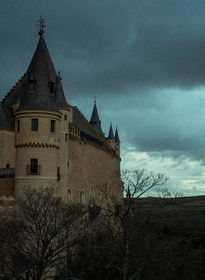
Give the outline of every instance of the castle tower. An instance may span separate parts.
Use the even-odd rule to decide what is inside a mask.
[[[21,96],[21,102],[14,114],[15,118],[16,136],[16,140],[15,144],[16,150],[16,170],[15,174],[16,188],[17,192],[23,186],[29,185],[37,187],[39,186],[54,185],[57,183],[60,175],[60,171],[58,167],[59,153],[59,131],[61,116],[61,114],[57,105],[62,103],[64,101],[60,95],[60,91],[59,78],[57,75],[51,59],[45,42],[43,36],[43,31],[41,27],[39,41],[35,52],[26,73],[23,78],[20,88],[18,90]],[[59,94],[57,97],[56,95],[56,89]]]
[[[58,176],[57,180],[58,182],[58,194],[67,201],[71,199],[70,197],[69,199],[69,193],[71,193],[71,191],[69,187],[69,176],[68,172],[69,164],[69,153],[68,155],[69,149],[68,145],[69,137],[69,126],[73,121],[72,108],[68,104],[65,98],[64,92],[61,81],[62,79],[60,76],[60,72],[58,72],[58,75],[56,79],[56,85],[55,92],[56,104],[61,114],[61,120],[59,126],[59,145],[58,170]]]
[[[118,131],[117,127],[116,126],[115,137],[114,135],[112,125],[112,123],[110,123],[110,127],[108,137],[107,139],[109,144],[118,157],[120,157],[120,143]]]
[[[23,186],[31,186],[36,188],[56,186],[56,195],[69,202],[85,204],[93,200],[100,202],[103,198],[101,189],[104,188],[111,195],[116,194],[120,200],[123,196],[121,187],[120,170],[120,143],[117,129],[114,136],[111,124],[108,139],[103,133],[96,103],[95,100],[90,123],[76,106],[72,106],[67,103],[64,93],[60,73],[57,74],[50,56],[44,39],[43,20],[40,18],[40,37],[34,54],[26,73],[19,80],[0,103],[0,194],[3,193],[8,196],[13,195],[11,191],[5,192],[13,188],[13,193],[18,194]],[[5,176],[8,176],[9,182],[5,182]]]
[[[112,148],[114,151],[115,149],[115,140],[113,132],[112,123],[110,123],[110,127],[108,137],[108,142]]]
[[[116,153],[120,158],[120,143],[118,131],[117,127],[116,126],[115,137],[115,149]]]
[[[96,101],[94,101],[94,105],[92,114],[91,118],[90,123],[97,131],[102,132],[101,123],[101,121],[100,121],[97,108]]]

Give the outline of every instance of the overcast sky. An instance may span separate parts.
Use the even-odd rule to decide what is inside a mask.
[[[170,179],[168,184],[171,191],[178,191],[188,195],[205,194],[205,0],[64,0],[0,0],[0,97],[2,98],[6,93],[25,72],[33,54],[38,40],[38,33],[37,20],[41,14],[46,20],[45,38],[56,69],[61,71],[62,81],[68,102],[79,107],[86,117],[90,120],[95,95],[104,132],[107,134],[110,122],[118,126],[121,143],[122,167],[132,169],[144,168],[158,172],[165,172]]]

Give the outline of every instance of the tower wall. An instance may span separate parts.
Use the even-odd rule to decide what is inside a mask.
[[[26,112],[22,111],[15,114],[16,134],[16,170],[15,174],[16,192],[18,193],[21,187],[26,186],[39,187],[57,185],[58,167],[59,139],[59,133],[60,113],[39,111],[34,111]],[[37,131],[32,131],[32,119],[38,119]],[[51,121],[54,121],[54,131],[51,133]]]
[[[69,160],[69,149],[68,145],[69,139],[69,123],[72,123],[72,110],[70,107],[70,110],[62,109],[60,110],[61,114],[61,120],[59,124],[59,148],[58,161],[58,165],[60,168],[60,179],[58,183],[58,189],[57,194],[65,200],[67,200],[67,195],[69,180],[68,176]]]
[[[116,145],[115,140],[113,139],[109,139],[107,140],[110,146],[114,151],[116,147]]]
[[[15,143],[15,133],[14,131],[4,130],[0,130],[0,197],[4,196],[8,197],[9,196],[14,196],[15,190],[14,178],[15,172],[15,158],[16,154]],[[2,202],[0,199],[0,204],[1,206]]]
[[[15,133],[14,131],[0,130],[0,168],[6,168],[6,165],[9,164],[10,168],[15,168]]]

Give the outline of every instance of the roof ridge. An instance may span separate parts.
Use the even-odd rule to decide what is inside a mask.
[[[90,127],[92,131],[96,134],[97,134],[98,137],[105,138],[100,134],[102,133],[100,133],[92,126],[84,115],[79,109],[77,106],[73,106],[71,107],[77,109],[77,110],[80,114],[83,119],[85,120],[89,127],[89,129]]]
[[[21,84],[23,80],[23,77],[24,79],[26,73],[25,72],[23,76],[21,76],[21,77],[15,84],[7,93],[4,97],[1,102],[2,102],[2,103],[6,101],[12,96],[13,96],[14,93],[15,95],[16,90]]]

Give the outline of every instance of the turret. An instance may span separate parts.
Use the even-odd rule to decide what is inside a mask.
[[[113,132],[112,123],[110,123],[110,127],[108,137],[108,141],[113,150],[115,150],[115,140]]]
[[[21,96],[20,105],[14,114],[15,118],[16,136],[16,172],[15,176],[17,191],[23,186],[27,185],[36,186],[55,185],[58,181],[60,177],[60,169],[58,165],[59,152],[59,129],[61,117],[60,107],[64,105],[61,88],[61,83],[57,75],[43,36],[43,27],[42,24],[39,34],[40,36],[37,47],[26,73],[23,78],[21,86],[18,90]]]
[[[120,143],[118,131],[117,127],[116,126],[115,137],[115,149],[118,156],[120,157]]]
[[[120,156],[120,142],[118,132],[118,130],[116,126],[115,137],[114,135],[112,125],[112,123],[110,123],[110,127],[109,131],[108,138],[107,137],[108,142],[113,150],[114,150],[117,155]]]
[[[90,123],[94,128],[100,132],[102,132],[101,123],[101,121],[100,121],[97,108],[96,101],[94,101],[94,105],[92,114],[91,118]]]
[[[69,134],[68,127],[69,129],[69,124],[73,122],[72,113],[72,109],[68,104],[66,100],[62,84],[62,79],[59,71],[56,79],[55,96],[56,103],[57,107],[61,114],[61,118],[59,130],[59,145],[58,166],[60,167],[58,181],[58,194],[65,199],[68,200],[68,189],[69,183],[68,176],[68,172],[69,160],[68,162],[69,154],[68,142],[69,140]],[[70,196],[71,198],[71,194],[70,192]]]

